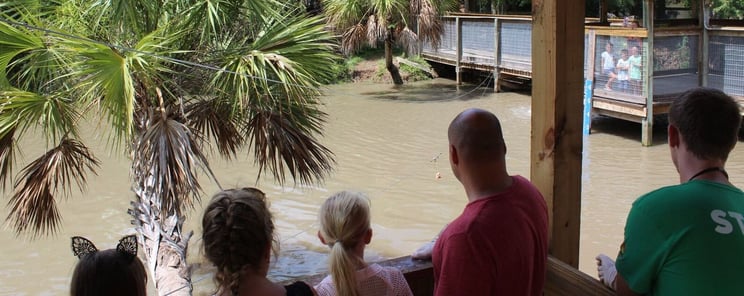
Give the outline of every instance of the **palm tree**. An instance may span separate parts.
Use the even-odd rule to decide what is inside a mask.
[[[132,181],[135,197],[130,210],[153,282],[161,295],[190,295],[192,288],[185,255],[191,233],[183,230],[184,212],[198,201],[202,192],[197,176],[201,173],[213,178],[206,156],[210,150],[223,157],[235,157],[247,147],[259,167],[259,176],[270,172],[279,183],[290,178],[303,184],[318,182],[333,168],[333,154],[316,140],[326,116],[319,108],[319,84],[333,75],[327,71],[335,64],[333,37],[324,30],[322,19],[299,14],[303,7],[282,5],[274,0],[94,0],[13,0],[0,4],[0,184],[14,186],[7,220],[18,234],[42,235],[53,233],[59,226],[61,214],[57,209],[56,200],[70,195],[73,188],[84,190],[87,174],[94,173],[99,161],[88,148],[85,135],[80,135],[78,127],[93,120],[110,127],[109,141],[116,150],[128,152],[132,160]],[[13,175],[15,146],[22,138],[44,135],[50,149]]]
[[[346,54],[351,53],[366,45],[374,47],[380,42],[384,42],[385,58],[386,67],[396,85],[403,83],[397,67],[393,63],[392,57],[393,45],[398,44],[408,48],[415,45],[419,40],[432,43],[435,47],[439,44],[443,27],[440,17],[441,13],[456,8],[457,0],[322,0],[323,8],[330,26],[341,35],[341,49]],[[416,23],[418,28],[414,33]]]

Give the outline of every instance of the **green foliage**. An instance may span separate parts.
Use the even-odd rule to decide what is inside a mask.
[[[410,81],[418,81],[431,79],[430,74],[418,68],[405,64],[400,64],[400,69],[405,72],[409,74],[408,79]],[[418,55],[412,56],[407,58],[408,60],[419,64],[425,67],[430,67],[427,61],[423,59],[423,57]]]
[[[738,0],[712,0],[712,8],[713,18],[718,19],[723,19],[744,20],[744,1]]]
[[[135,180],[147,180],[152,173],[152,195],[160,198],[161,216],[180,214],[198,198],[200,187],[196,172],[210,173],[201,147],[215,147],[220,156],[231,157],[248,146],[261,174],[270,172],[279,183],[289,178],[301,183],[313,183],[321,180],[334,163],[332,153],[314,138],[320,133],[326,115],[320,109],[320,84],[334,79],[334,69],[343,64],[334,53],[337,48],[333,36],[325,30],[323,19],[302,14],[299,5],[287,5],[276,0],[7,0],[0,3],[0,18],[14,23],[0,22],[0,175],[4,185],[10,175],[35,176],[31,169],[44,167],[44,161],[55,161],[55,157],[40,157],[20,172],[12,171],[13,147],[24,138],[43,135],[55,153],[75,153],[66,166],[55,166],[79,176],[91,170],[85,148],[93,138],[76,134],[82,119],[97,118],[110,127],[114,148],[148,152],[132,154]],[[49,206],[38,208],[15,208],[7,219],[19,231],[48,231],[60,223],[53,198],[58,189],[49,184],[75,185],[55,178],[67,178],[63,172],[45,171],[43,180],[14,182],[14,205],[21,207],[44,203]],[[25,194],[30,191],[49,194]],[[28,133],[32,128],[42,133]]]

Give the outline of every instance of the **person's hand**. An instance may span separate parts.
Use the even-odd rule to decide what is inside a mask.
[[[608,287],[615,290],[615,279],[617,275],[617,270],[615,266],[615,262],[608,256],[603,254],[599,254],[595,259],[597,260],[597,265],[598,275],[601,282]]]
[[[435,241],[431,241],[424,244],[411,254],[412,259],[423,260],[431,260],[432,256],[433,248],[435,244]]]

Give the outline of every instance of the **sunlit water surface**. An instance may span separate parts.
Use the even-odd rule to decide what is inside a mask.
[[[268,194],[281,242],[281,253],[270,274],[276,279],[286,279],[325,271],[327,249],[317,239],[317,210],[324,199],[338,190],[355,190],[365,192],[371,199],[374,236],[367,253],[367,260],[374,261],[406,255],[438,233],[442,226],[460,213],[466,202],[463,190],[450,171],[447,156],[446,129],[451,119],[464,108],[477,107],[491,110],[501,119],[508,148],[507,162],[510,173],[529,177],[530,100],[528,95],[513,93],[494,93],[490,90],[467,85],[458,88],[449,80],[435,80],[396,87],[390,85],[351,84],[326,87],[324,109],[329,115],[321,142],[335,153],[337,164],[334,171],[324,184],[306,187],[289,184],[278,186],[270,179],[263,179],[256,185],[256,167],[247,153],[235,160],[212,159],[212,166],[223,187],[258,186]],[[70,251],[70,236],[81,235],[89,238],[101,248],[113,248],[120,237],[132,231],[126,211],[131,197],[128,158],[105,147],[107,136],[92,127],[86,140],[103,162],[97,176],[90,176],[87,190],[59,203],[64,220],[61,230],[55,235],[33,240],[18,238],[7,227],[0,231],[0,295],[59,295],[68,293],[70,276],[77,259]],[[669,158],[662,123],[656,130],[654,145],[646,148],[640,145],[640,128],[638,124],[598,117],[594,122],[594,133],[584,140],[584,150],[580,269],[592,275],[596,273],[594,257],[599,251],[615,255],[622,239],[623,225],[632,201],[640,195],[657,187],[678,182],[678,178]],[[196,231],[189,248],[189,261],[200,265],[194,270],[195,294],[206,295],[213,290],[212,271],[202,263],[199,221],[204,205],[219,188],[203,176],[205,192],[202,203],[189,213],[185,228]],[[727,168],[734,184],[743,182],[744,151],[738,147],[730,158]],[[45,150],[45,142],[39,141],[22,143],[23,156],[18,159],[19,168]],[[3,207],[0,213],[6,216],[8,210]],[[8,201],[10,193],[6,191],[3,198]],[[439,171],[441,179],[434,178]]]

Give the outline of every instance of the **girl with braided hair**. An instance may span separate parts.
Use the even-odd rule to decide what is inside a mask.
[[[383,267],[377,264],[368,264],[363,260],[365,246],[371,242],[372,232],[370,225],[370,207],[369,200],[360,193],[342,191],[328,198],[320,208],[320,229],[318,233],[320,241],[330,247],[329,265],[330,275],[315,287],[319,296],[331,296],[335,295],[350,296],[410,296],[412,293],[401,271],[393,267]]]
[[[202,237],[205,257],[217,267],[215,279],[218,289],[215,295],[226,296],[271,295],[303,296],[315,295],[313,288],[303,282],[297,282],[288,286],[282,286],[274,283],[267,279],[271,254],[276,252],[277,241],[274,236],[274,225],[266,201],[265,194],[256,188],[227,189],[218,193],[213,197],[206,209],[202,221],[203,232]]]

